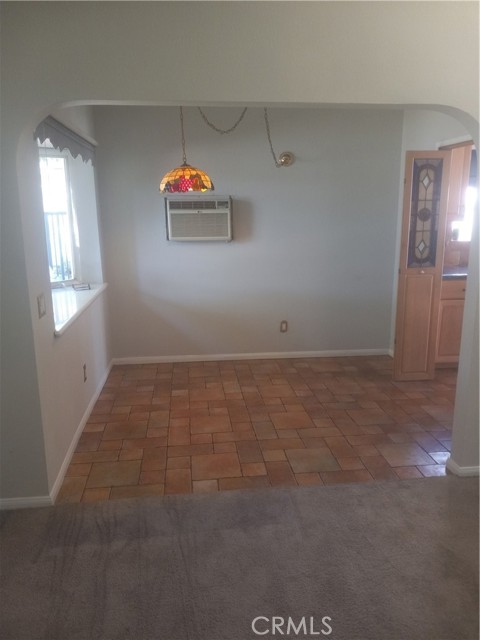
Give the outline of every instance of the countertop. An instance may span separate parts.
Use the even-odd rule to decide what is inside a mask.
[[[446,280],[459,279],[466,279],[468,275],[468,267],[456,266],[444,266],[442,279]]]

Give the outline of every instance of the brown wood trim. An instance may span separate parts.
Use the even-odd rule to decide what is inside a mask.
[[[470,146],[474,147],[475,146],[473,140],[469,141],[467,141],[456,143],[450,145],[446,145],[439,147],[439,150],[450,150],[461,147]]]

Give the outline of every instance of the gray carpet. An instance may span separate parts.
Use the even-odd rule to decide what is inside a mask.
[[[280,638],[280,632],[256,635],[251,628],[253,618],[280,616],[299,625],[305,615],[308,635],[300,625],[298,637],[291,626],[289,637],[329,638],[342,640],[478,640],[478,479],[448,477],[407,481],[265,490],[120,501],[1,513],[1,640],[240,640]],[[332,634],[321,621],[325,615],[331,617]],[[265,632],[268,623],[260,619],[256,630]]]

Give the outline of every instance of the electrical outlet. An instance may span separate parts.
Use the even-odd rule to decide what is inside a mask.
[[[86,364],[83,364],[83,381],[86,382],[87,380],[87,368]]]
[[[280,332],[284,333],[288,331],[288,323],[286,320],[282,320],[280,324]]]

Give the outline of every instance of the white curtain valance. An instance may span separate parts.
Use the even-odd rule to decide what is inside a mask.
[[[79,154],[85,162],[91,161],[93,166],[95,163],[95,146],[73,131],[69,129],[64,125],[51,116],[49,116],[39,124],[34,134],[35,139],[39,139],[42,144],[48,138],[53,146],[62,151],[66,148],[75,159]]]

